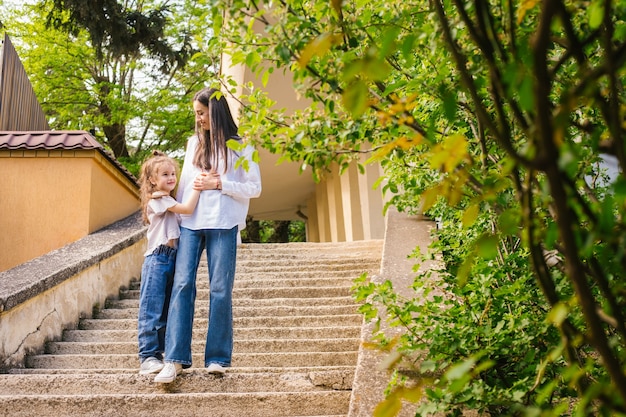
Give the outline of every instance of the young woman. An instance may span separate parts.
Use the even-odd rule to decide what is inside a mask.
[[[140,374],[145,375],[158,372],[163,368],[162,355],[164,351],[164,340],[168,308],[169,294],[173,279],[177,246],[180,230],[177,214],[190,214],[194,211],[200,194],[199,190],[192,190],[186,195],[187,199],[183,204],[177,202],[173,196],[177,181],[178,164],[160,151],[154,151],[151,157],[145,161],[141,169],[140,182],[141,205],[144,222],[148,224],[147,237],[147,248],[142,268],[138,322],[138,339],[140,366]]]
[[[232,292],[234,280],[239,229],[244,227],[249,205],[249,199],[257,197],[261,194],[260,169],[252,157],[253,148],[249,145],[240,153],[234,151],[226,145],[229,140],[241,141],[226,99],[217,90],[206,88],[195,94],[193,104],[196,121],[196,134],[188,142],[177,196],[179,200],[186,197],[195,188],[203,190],[197,208],[193,214],[181,216],[181,233],[169,311],[165,342],[165,366],[155,378],[155,382],[170,383],[184,369],[192,365],[191,347],[196,287],[196,274],[202,251],[206,250],[210,288],[209,322],[205,348],[204,365],[210,373],[223,374],[231,364],[233,341]],[[238,158],[245,158],[247,169],[243,168],[244,164],[237,164]]]

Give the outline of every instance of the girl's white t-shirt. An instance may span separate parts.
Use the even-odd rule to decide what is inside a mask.
[[[244,229],[249,206],[249,199],[257,197],[261,194],[261,185],[260,170],[258,164],[252,160],[253,146],[247,146],[239,156],[229,149],[228,155],[229,159],[228,172],[223,172],[224,162],[221,158],[216,170],[221,176],[222,190],[202,190],[195,212],[189,215],[181,215],[181,226],[192,230],[213,229],[230,229],[238,225],[240,230]],[[193,188],[193,184],[195,177],[203,171],[193,164],[193,159],[199,139],[195,136],[189,139],[178,187],[177,201],[185,201],[185,198]],[[243,156],[247,160],[248,170],[240,166],[235,169],[238,159]]]
[[[158,246],[167,244],[172,239],[178,239],[180,235],[179,216],[168,209],[178,203],[171,195],[158,198],[154,198],[149,201],[147,207],[147,215],[149,222],[147,233],[148,246],[144,256],[151,255]]]

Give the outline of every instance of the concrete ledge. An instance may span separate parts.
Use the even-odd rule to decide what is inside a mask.
[[[142,224],[139,212],[104,228],[78,241],[11,269],[0,273],[0,371],[23,366],[25,355],[42,347],[46,341],[60,338],[63,329],[75,327],[80,317],[91,317],[94,306],[105,302],[108,297],[117,297],[120,287],[127,286],[132,278],[139,278],[146,241],[145,237],[146,227]]]
[[[399,212],[391,207],[387,213],[385,234],[380,275],[371,277],[373,282],[380,283],[390,280],[396,292],[406,297],[415,298],[415,292],[410,288],[417,273],[412,269],[417,260],[408,258],[415,248],[419,246],[422,254],[426,254],[431,241],[430,230],[436,226],[435,222],[420,216],[408,216]],[[375,407],[385,398],[384,391],[388,385],[389,373],[383,366],[387,356],[378,351],[364,347],[364,343],[371,341],[373,323],[364,323],[361,332],[361,344],[359,351],[348,416],[353,417],[372,417]],[[415,412],[409,404],[405,405],[398,415],[403,417],[414,416]],[[388,336],[398,332],[402,329],[388,327],[385,323],[381,323],[381,328]],[[425,269],[432,267],[431,263],[423,263],[420,268]]]

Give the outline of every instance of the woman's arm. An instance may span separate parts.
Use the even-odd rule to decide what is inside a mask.
[[[241,168],[237,169],[232,175],[222,176],[221,181],[221,187],[222,193],[233,197],[247,199],[259,197],[261,193],[261,178],[259,165],[253,161],[253,156],[254,148],[248,145],[243,152],[243,156],[247,161],[247,169]],[[235,165],[236,158],[232,161]]]
[[[232,159],[228,174],[221,175],[214,171],[208,172],[198,176],[194,179],[194,189],[209,190],[218,190],[222,193],[231,197],[244,199],[255,198],[259,196],[261,192],[261,181],[259,165],[253,161],[252,154],[255,148],[248,146],[244,151],[243,157],[248,160],[247,169],[241,168],[234,170],[236,162],[236,158]]]

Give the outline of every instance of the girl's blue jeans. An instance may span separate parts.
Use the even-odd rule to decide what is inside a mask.
[[[231,364],[233,340],[232,294],[235,272],[238,229],[236,225],[233,229],[211,229],[193,230],[181,227],[178,251],[165,340],[165,360],[169,362],[181,363],[185,369],[192,365],[191,347],[196,289],[196,276],[201,254],[206,248],[210,294],[209,312],[208,316],[209,322],[206,338],[204,366],[214,363],[227,367]]]
[[[164,351],[164,342],[170,295],[174,274],[176,255],[176,249],[166,246],[159,246],[153,253],[145,257],[142,267],[140,290],[140,297],[138,319],[138,335],[139,357],[141,362],[150,357],[156,357],[161,359]]]

